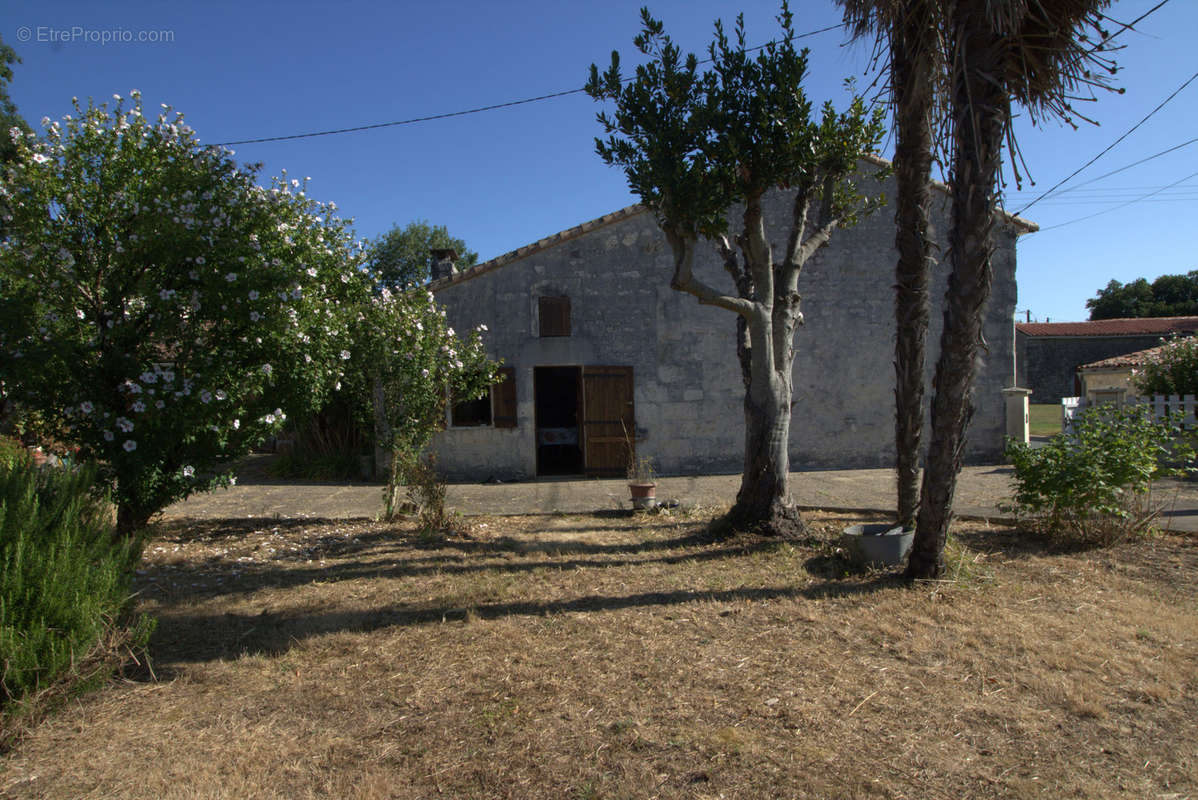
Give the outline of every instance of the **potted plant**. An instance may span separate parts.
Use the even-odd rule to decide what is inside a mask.
[[[643,509],[652,508],[657,505],[656,496],[656,476],[650,459],[631,456],[628,463],[627,477],[631,500],[634,509]]]

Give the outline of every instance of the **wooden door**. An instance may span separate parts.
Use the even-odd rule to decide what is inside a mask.
[[[582,424],[585,470],[586,474],[607,477],[623,477],[634,451],[635,423],[633,396],[633,369],[627,366],[587,366],[582,369]]]

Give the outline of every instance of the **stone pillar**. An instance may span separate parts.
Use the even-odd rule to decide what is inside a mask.
[[[1010,387],[1002,390],[1005,402],[1006,435],[1012,439],[1025,444],[1029,443],[1029,397],[1033,390],[1017,387]]]

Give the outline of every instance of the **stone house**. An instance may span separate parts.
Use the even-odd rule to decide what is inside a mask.
[[[1174,334],[1190,335],[1198,331],[1198,316],[1135,318],[1055,323],[1020,323],[1016,325],[1016,344],[1019,385],[1032,390],[1032,403],[1059,403],[1062,398],[1083,395],[1079,374],[1079,368],[1103,360],[1138,352],[1159,345],[1162,339]]]
[[[434,441],[439,466],[450,479],[510,479],[569,474],[624,476],[631,442],[638,457],[650,459],[660,474],[736,473],[741,470],[744,444],[743,385],[735,351],[735,316],[670,288],[672,255],[652,213],[637,204],[579,225],[462,272],[453,270],[443,252],[429,288],[446,310],[449,324],[463,330],[485,323],[488,353],[504,361],[507,379],[481,401],[454,406],[447,427]],[[885,208],[835,236],[799,278],[805,324],[797,331],[790,450],[792,469],[893,466],[893,272],[895,261],[893,211]],[[1014,385],[1015,238],[1037,227],[1010,216],[996,230],[993,289],[984,330],[987,352],[976,386],[974,414],[966,456],[972,462],[995,462],[1001,457],[1005,424],[1002,389]],[[791,195],[780,191],[766,197],[767,233],[776,253],[785,242]],[[938,348],[948,264],[935,268],[928,365],[929,382]],[[714,250],[703,250],[696,260],[696,274],[708,283],[732,290]],[[948,197],[941,191],[934,226],[943,247]],[[894,197],[892,177],[881,190]]]

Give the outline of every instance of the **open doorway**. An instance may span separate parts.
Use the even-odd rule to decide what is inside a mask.
[[[580,404],[581,367],[534,367],[534,392],[538,475],[573,475],[583,473],[583,460],[579,414]]]

